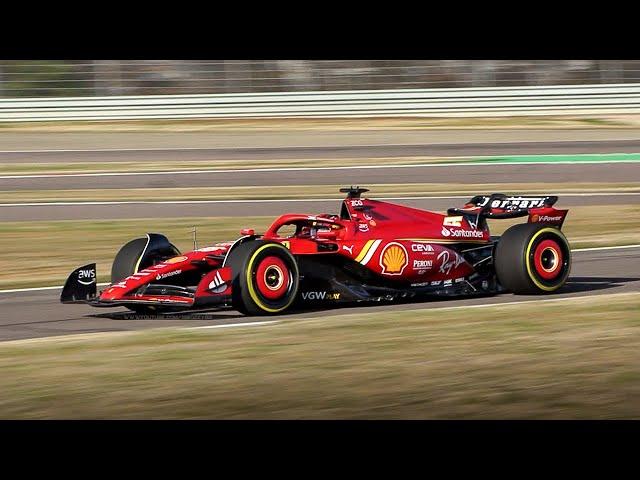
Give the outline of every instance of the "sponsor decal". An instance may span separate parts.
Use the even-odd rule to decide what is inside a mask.
[[[329,293],[325,291],[312,291],[310,292],[302,292],[301,296],[303,300],[339,300],[341,294],[336,292]]]
[[[382,268],[382,273],[388,275],[401,275],[404,269],[408,264],[408,256],[404,246],[396,242],[389,242],[380,253],[380,265]]]
[[[462,216],[455,216],[451,217],[444,217],[443,221],[443,225],[446,226],[450,226],[461,227],[461,223],[463,218]]]
[[[185,261],[189,258],[186,256],[177,256],[164,261],[165,264],[171,264],[180,263]]]
[[[227,286],[225,281],[221,278],[220,272],[217,272],[213,280],[209,283],[208,290],[209,290],[213,293],[221,293],[226,290]]]
[[[413,268],[414,270],[423,269],[428,269],[432,268],[433,264],[433,260],[414,260],[413,263]]]
[[[445,250],[439,254],[437,258],[438,260],[442,259],[442,261],[439,270],[440,273],[449,274],[451,270],[456,268],[460,265],[465,261],[463,257],[459,255],[455,252],[453,252],[454,258],[451,258],[451,253],[447,250]]]
[[[430,284],[432,286],[437,286],[441,284],[441,281],[431,281]]]
[[[359,223],[358,226],[359,231],[365,233],[369,231],[369,225],[365,223]]]
[[[78,283],[85,285],[90,285],[96,282],[96,274],[95,269],[87,269],[85,270],[79,270],[77,279]]]
[[[450,278],[449,280],[445,280],[443,283],[444,288],[445,287],[450,286],[452,286],[452,281]]]
[[[428,286],[429,284],[429,282],[423,282],[419,283],[413,283],[412,282],[411,287],[417,287]]]
[[[373,256],[376,251],[382,240],[368,240],[365,244],[355,260],[363,265],[367,264]]]
[[[373,227],[377,226],[377,224],[374,220],[370,220],[369,223],[369,225]]]
[[[531,222],[535,223],[536,222],[556,222],[561,221],[563,217],[561,215],[559,216],[551,216],[534,214],[531,218]]]
[[[207,247],[204,247],[196,250],[196,251],[201,252],[210,252],[214,251],[223,250],[223,248],[219,246],[211,246]]]
[[[235,242],[221,242],[214,245],[217,247],[230,247]]]
[[[464,281],[464,277],[459,277],[461,278],[456,278],[454,281],[454,283],[460,283]]]
[[[281,243],[285,248],[290,249],[290,241],[286,240],[284,241],[281,242]]]
[[[491,208],[508,209],[530,208],[543,207],[545,198],[543,197],[509,197],[502,200],[494,200],[491,204]],[[489,201],[489,197],[485,197],[484,202],[478,206],[484,206]]]
[[[356,199],[350,201],[352,207],[356,207],[363,206],[363,204],[362,200]]]
[[[434,249],[433,248],[430,244],[418,243],[412,243],[411,246],[411,250],[414,252],[421,252],[425,254],[434,253]]]
[[[483,231],[472,230],[454,229],[443,227],[441,232],[444,237],[450,237],[450,236],[458,238],[462,237],[463,238],[483,238],[484,236]]]
[[[348,247],[345,245],[343,245],[342,248],[347,251],[352,255],[353,255],[353,249],[354,245],[352,245]]]
[[[183,271],[179,269],[173,271],[162,274],[160,274],[156,275],[155,279],[158,280],[160,280],[177,275],[179,275]]]

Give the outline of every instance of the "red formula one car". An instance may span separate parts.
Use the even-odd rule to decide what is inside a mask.
[[[462,208],[450,208],[446,215],[360,197],[368,189],[351,187],[339,190],[347,194],[337,215],[286,214],[281,216],[260,236],[249,229],[243,230],[239,239],[182,253],[162,234],[149,233],[124,245],[113,261],[110,285],[97,294],[95,263],[80,267],[69,276],[61,294],[62,303],[86,303],[98,307],[124,306],[137,312],[146,313],[229,306],[249,315],[277,314],[295,305],[331,304],[427,298],[433,296],[484,295],[508,291],[518,294],[542,294],[555,291],[564,285],[570,271],[571,255],[569,244],[560,229],[568,211],[553,208],[556,196],[508,196],[501,194],[474,197]],[[500,237],[490,236],[486,219],[502,219],[528,216],[528,222],[512,226]]]

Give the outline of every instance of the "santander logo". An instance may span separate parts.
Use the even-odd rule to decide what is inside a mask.
[[[457,238],[461,237],[466,238],[483,238],[484,236],[483,231],[473,230],[452,229],[443,227],[441,233],[445,237],[453,236]]]

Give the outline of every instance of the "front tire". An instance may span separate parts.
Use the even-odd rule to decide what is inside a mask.
[[[297,295],[299,283],[299,273],[296,260],[286,247],[279,243],[254,240],[242,244],[233,249],[229,254],[226,265],[230,266],[232,270],[232,299],[234,308],[247,315],[267,315],[281,313],[291,306]]]
[[[114,284],[135,273],[140,269],[140,261],[148,242],[148,238],[137,238],[125,244],[118,252],[112,264],[111,277],[111,283]],[[126,308],[138,314],[147,315],[151,315],[163,312],[157,306],[142,305],[126,305]]]
[[[112,264],[111,275],[111,283],[114,284],[135,273],[137,270],[138,263],[142,255],[147,244],[147,238],[137,238],[126,243],[118,252]]]
[[[569,244],[563,233],[557,228],[535,224],[520,224],[511,227],[502,235],[496,247],[495,256],[495,267],[497,278],[501,285],[515,294],[543,294],[555,291],[564,285],[569,274],[571,265],[571,253]]]

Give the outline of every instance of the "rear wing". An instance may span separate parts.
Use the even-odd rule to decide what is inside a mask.
[[[561,227],[569,210],[560,210],[552,207],[558,201],[558,196],[508,196],[504,194],[494,193],[489,196],[483,195],[474,196],[461,208],[451,208],[447,210],[448,215],[463,215],[473,224],[478,225],[484,223],[484,219],[504,219],[528,216],[528,223],[543,223]]]

